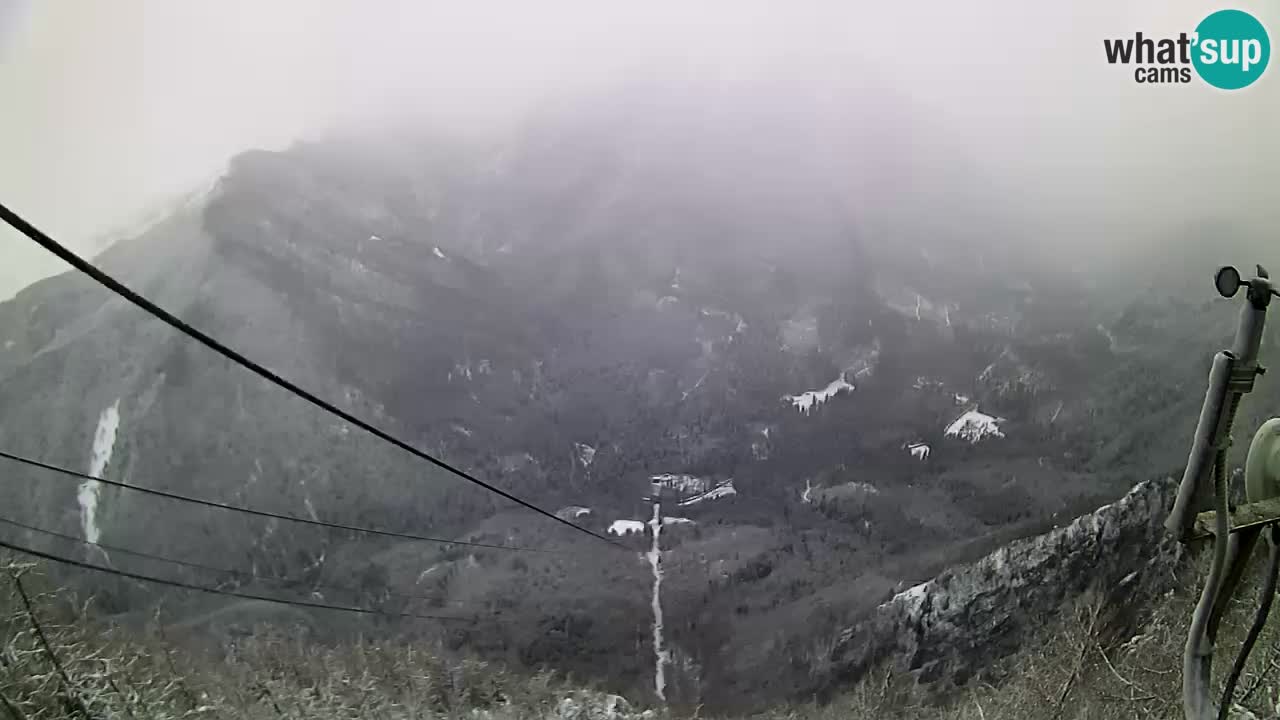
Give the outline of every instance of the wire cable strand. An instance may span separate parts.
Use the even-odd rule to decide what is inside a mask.
[[[183,502],[235,512],[315,526],[373,535],[420,541],[491,549],[558,554],[566,551],[493,544],[448,539],[347,525],[283,514],[223,503],[106,479],[0,450],[0,458],[6,459],[68,476],[96,482],[109,486]]]
[[[258,574],[253,572],[206,565],[89,540],[25,524],[8,518],[0,517],[0,522],[24,530],[90,546],[98,547],[102,550],[171,564],[209,572],[219,573],[241,578],[279,584],[284,587],[307,584],[284,577]],[[354,593],[360,593],[361,589],[348,586],[317,582],[309,584],[315,587]],[[431,597],[387,590],[389,595],[406,599],[430,601]]]
[[[1260,594],[1260,604],[1256,611],[1253,623],[1250,627],[1234,661],[1222,691],[1218,714],[1219,720],[1227,720],[1234,705],[1234,695],[1237,684],[1256,642],[1266,625],[1276,592],[1277,580],[1280,575],[1280,529],[1273,525],[1268,528],[1270,544],[1268,563],[1263,587]]]
[[[19,545],[0,539],[0,547],[16,552],[53,562],[83,569],[87,569],[140,581],[206,593],[300,607],[402,618],[460,622],[473,622],[473,618],[393,612],[353,606],[347,606],[298,600],[291,600],[215,588],[115,569],[67,558]]]
[[[0,204],[0,218],[16,230],[72,266],[123,298],[215,352],[256,374],[269,382],[396,447],[416,457],[567,527],[588,535],[617,548],[626,549],[623,545],[596,532],[573,523],[425,452],[405,441],[307,391],[262,365],[248,358],[195,328],[144,297],[48,236],[5,205]]]

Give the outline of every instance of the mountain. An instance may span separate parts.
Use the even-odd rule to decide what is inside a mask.
[[[1010,229],[957,210],[954,233],[939,216],[943,182],[973,169],[964,157],[922,133],[898,102],[840,105],[799,92],[765,108],[740,94],[684,89],[610,97],[587,108],[550,108],[511,135],[483,143],[425,133],[342,137],[236,156],[219,181],[95,261],[189,323],[311,391],[510,491],[600,533],[613,532],[636,552],[622,552],[520,509],[361,433],[223,360],[77,274],[36,282],[0,308],[0,448],[123,482],[293,515],[455,539],[563,551],[559,554],[463,549],[319,530],[86,485],[36,470],[11,468],[2,490],[8,518],[142,552],[289,578],[295,597],[454,614],[468,623],[378,623],[303,615],[320,633],[395,632],[530,668],[549,666],[650,701],[659,664],[670,702],[739,708],[810,691],[811,647],[862,621],[899,592],[1010,541],[1066,524],[1181,462],[1210,352],[1231,330],[1231,304],[1190,302],[1157,295],[1100,298],[1024,250],[989,239]],[[5,536],[50,551],[137,572],[257,591],[274,588],[10,529]],[[266,616],[260,606],[178,595],[165,599],[166,618],[189,631],[236,635]],[[99,609],[124,621],[144,615],[159,599],[155,587],[68,570],[62,582],[95,592]],[[655,481],[663,486],[662,524],[644,499]],[[662,629],[652,628],[654,581],[661,574]],[[659,561],[649,562],[653,527],[661,527]]]

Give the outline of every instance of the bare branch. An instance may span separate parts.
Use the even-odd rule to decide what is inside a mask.
[[[117,683],[108,661],[103,660],[104,676],[112,689],[121,699],[126,713],[131,720],[138,720],[132,709],[132,705],[128,697],[121,689]]]
[[[1146,697],[1141,698],[1133,697],[1127,698],[1134,701],[1156,699],[1158,695],[1143,687],[1137,683],[1126,678],[1121,675],[1111,662],[1105,651],[1100,645],[1096,645],[1100,655],[1111,673],[1121,682],[1132,690],[1136,690],[1142,692]]]
[[[1259,689],[1272,669],[1276,668],[1276,664],[1275,659],[1278,651],[1280,651],[1280,643],[1273,643],[1269,648],[1267,658],[1264,663],[1262,671],[1256,674],[1251,683],[1241,695],[1240,702],[1242,704],[1248,701],[1251,696]]]
[[[29,596],[24,587],[21,580],[21,572],[11,572],[11,577],[14,585],[23,603],[26,613],[35,633],[39,640],[47,657],[59,675],[64,686],[67,699],[82,716],[86,718],[92,717],[80,696],[76,691],[73,683],[49,642],[32,606]]]
[[[0,702],[5,706],[13,720],[27,720],[25,715],[21,709],[11,700],[0,691]]]

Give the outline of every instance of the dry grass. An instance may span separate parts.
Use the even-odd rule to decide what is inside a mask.
[[[598,716],[594,708],[610,706],[610,695],[574,689],[551,673],[517,674],[474,660],[451,661],[409,645],[378,646],[364,641],[329,648],[268,628],[261,628],[246,639],[230,644],[218,660],[171,647],[157,627],[127,632],[95,622],[87,607],[71,611],[51,593],[36,592],[41,580],[30,565],[0,564],[0,580],[7,584],[0,605],[0,720],[51,720],[56,718],[152,720],[235,717],[248,720],[310,718],[519,718],[574,717],[584,720]]]
[[[609,696],[579,690],[549,673],[517,674],[475,660],[451,661],[409,645],[376,645],[362,641],[331,648],[265,628],[230,646],[219,662],[170,647],[156,627],[127,633],[93,622],[87,609],[57,612],[51,594],[35,592],[40,582],[28,566],[3,566],[8,589],[0,602],[0,719],[126,718],[130,720],[208,717],[271,718],[540,718],[667,717],[666,713],[608,713],[601,708]],[[1140,623],[1140,633],[1124,632],[1100,596],[1083,597],[1021,651],[980,674],[962,691],[940,699],[887,666],[879,668],[830,704],[783,707],[757,716],[758,720],[813,720],[905,718],[924,720],[1116,720],[1136,718],[1180,718],[1180,657],[1200,573],[1189,572],[1181,590],[1153,599],[1152,614]],[[1280,622],[1268,625],[1239,684],[1238,700],[1260,717],[1276,717],[1280,685]],[[1217,671],[1221,677],[1252,618],[1256,591],[1245,591],[1223,625]],[[23,603],[19,587],[29,596],[31,610]]]

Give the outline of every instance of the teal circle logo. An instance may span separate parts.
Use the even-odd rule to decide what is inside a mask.
[[[1249,86],[1263,74],[1269,61],[1270,49],[1269,37],[1263,25],[1253,15],[1240,10],[1228,9],[1212,13],[1199,23],[1196,29],[1197,36],[1192,61],[1197,72],[1204,81],[1218,89],[1235,90]]]

